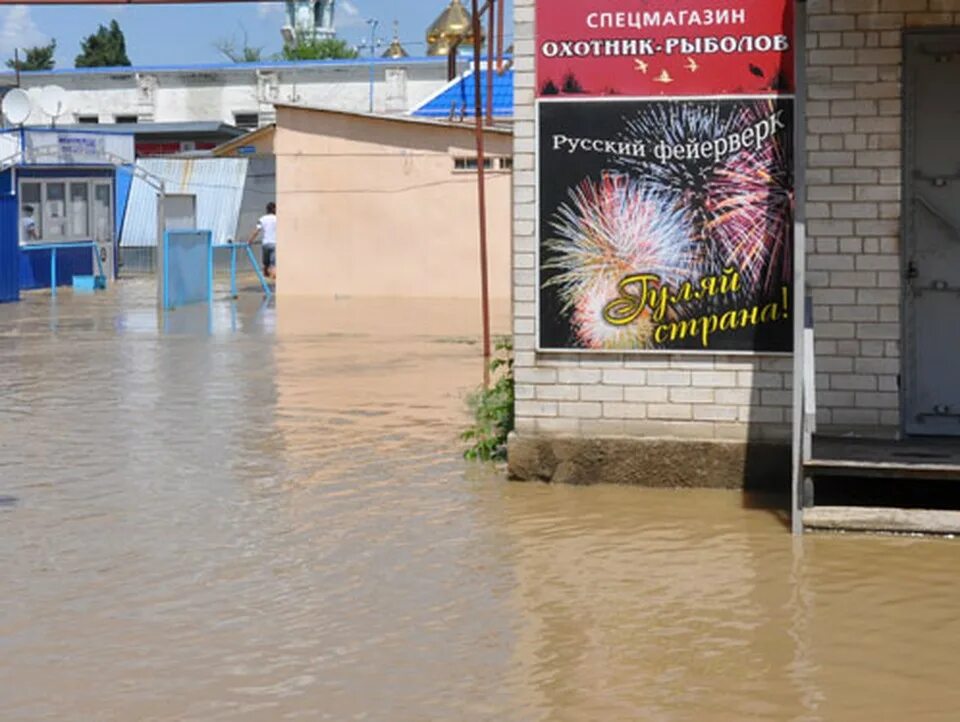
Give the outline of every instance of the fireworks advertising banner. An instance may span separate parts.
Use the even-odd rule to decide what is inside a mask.
[[[539,348],[543,350],[748,352],[777,353],[792,351],[793,155],[793,0],[539,0],[536,10],[537,30],[539,261]]]
[[[792,94],[794,82],[793,34],[794,20],[794,0],[538,0],[536,9],[537,43],[537,89],[540,97],[577,96],[662,97],[773,94]]]
[[[792,347],[792,99],[759,97],[751,98],[540,103],[539,110],[540,216],[540,348],[546,350],[674,350],[727,352],[789,352]]]

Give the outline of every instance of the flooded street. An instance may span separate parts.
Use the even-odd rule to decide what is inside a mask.
[[[735,493],[508,484],[491,469],[462,462],[457,436],[467,421],[462,397],[480,379],[476,303],[283,300],[276,309],[251,297],[157,319],[153,285],[132,280],[98,296],[34,294],[0,311],[0,720],[219,720],[550,721],[639,720],[956,720],[960,701],[955,679],[960,656],[960,548],[953,540],[812,535],[795,544],[778,514]],[[504,307],[494,327],[508,326]]]

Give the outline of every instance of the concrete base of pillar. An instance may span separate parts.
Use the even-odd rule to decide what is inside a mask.
[[[670,488],[710,488],[789,492],[791,477],[791,450],[789,444],[765,442],[700,441],[640,438],[613,438],[591,439],[560,437],[530,437],[513,434],[509,442],[508,457],[510,478],[520,481],[539,481],[585,485],[604,483]]]

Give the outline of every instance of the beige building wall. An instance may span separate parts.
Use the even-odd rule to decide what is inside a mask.
[[[456,168],[456,159],[476,159],[472,127],[408,119],[376,117],[278,105],[278,119],[274,145],[277,159],[278,213],[278,291],[280,295],[387,297],[477,298],[481,292],[476,171]],[[492,298],[510,298],[510,226],[512,137],[509,131],[491,130],[486,133],[487,151],[494,158],[487,185],[490,290]]]

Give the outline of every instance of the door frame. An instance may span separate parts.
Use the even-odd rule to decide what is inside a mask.
[[[94,242],[97,242],[96,233],[96,193],[98,186],[107,186],[108,190],[107,196],[110,204],[107,215],[107,220],[109,224],[109,234],[111,250],[110,268],[107,272],[109,279],[114,280],[118,279],[119,239],[119,234],[116,225],[116,184],[115,177],[100,179],[90,179],[90,216],[89,225]]]

